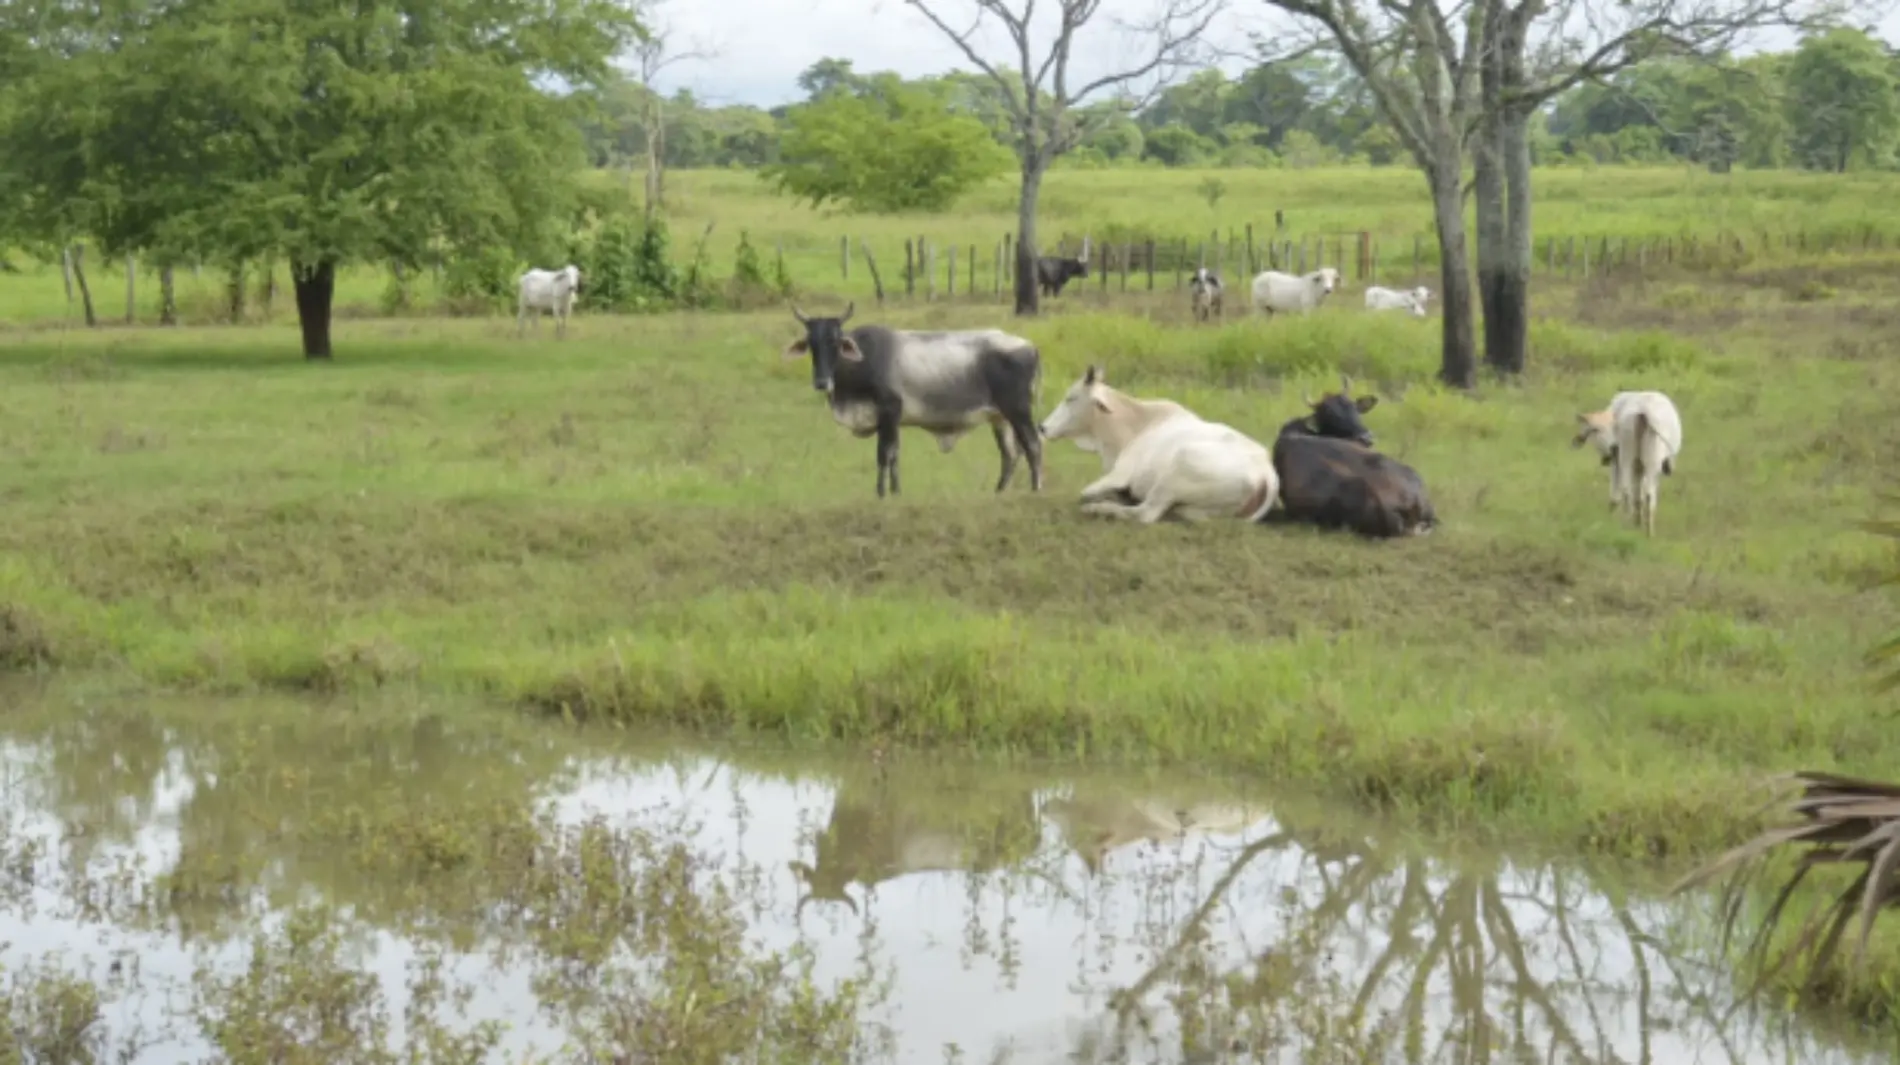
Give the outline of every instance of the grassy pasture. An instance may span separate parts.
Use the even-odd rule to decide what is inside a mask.
[[[1144,170],[1058,170],[1049,177],[1040,203],[1043,242],[1091,231],[1102,242],[1122,232],[1204,243],[1214,231],[1238,236],[1250,222],[1264,245],[1276,210],[1284,211],[1289,242],[1326,235],[1329,262],[1342,235],[1368,230],[1375,238],[1381,282],[1436,284],[1436,245],[1422,177],[1405,168],[1302,170]],[[1535,176],[1540,267],[1546,240],[1602,240],[1641,242],[1693,236],[1707,242],[1725,234],[1742,238],[1749,263],[1800,258],[1827,239],[1855,237],[1871,226],[1889,246],[1900,246],[1900,220],[1890,211],[1894,182],[1890,175],[1828,175],[1778,171],[1713,175],[1694,168],[1541,168]],[[668,176],[669,211],[676,258],[684,259],[712,223],[707,249],[712,274],[729,277],[740,232],[746,233],[768,267],[781,247],[789,276],[813,300],[873,297],[861,245],[870,243],[888,292],[902,291],[903,241],[922,238],[941,249],[958,246],[957,299],[967,301],[969,248],[977,248],[977,302],[993,303],[996,243],[1015,227],[1014,180],[998,180],[971,194],[958,212],[946,216],[861,217],[793,205],[748,171],[684,171]],[[0,325],[50,325],[80,317],[66,301],[59,268],[14,257],[19,275],[0,274]],[[179,271],[175,282],[181,315],[188,324],[224,321],[227,305],[217,270]],[[392,279],[383,267],[358,265],[341,273],[336,291],[340,316],[379,315]],[[85,262],[100,319],[120,323],[125,311],[124,262],[104,262],[91,250]],[[141,267],[136,297],[138,320],[156,322],[160,305],[157,272]],[[1090,304],[1126,304],[1118,276],[1104,294],[1098,276],[1064,294]],[[411,299],[425,310],[443,302],[435,276],[426,274],[412,282]],[[287,266],[279,263],[271,319],[292,316]],[[624,173],[594,172],[587,180],[602,189],[627,187]],[[841,276],[839,239],[851,237],[851,275]],[[1212,207],[1201,190],[1206,181],[1220,181],[1226,190]],[[937,295],[942,298],[947,261],[938,257]],[[1147,287],[1144,276],[1129,278],[1130,289]],[[1170,275],[1156,277],[1157,288],[1172,288]],[[255,294],[248,315],[264,315]],[[1413,269],[1414,246],[1423,256],[1419,271]]]
[[[923,434],[904,437],[904,496],[875,500],[873,448],[830,423],[802,365],[777,358],[796,328],[787,313],[579,317],[568,342],[516,341],[506,318],[345,318],[331,367],[300,362],[286,296],[273,323],[254,327],[65,330],[57,271],[0,277],[0,316],[30,326],[0,333],[0,439],[9,457],[0,530],[0,666],[111,674],[134,686],[223,691],[387,688],[473,694],[542,712],[820,741],[1200,765],[1261,775],[1460,831],[1610,852],[1700,856],[1754,824],[1756,775],[1803,765],[1887,774],[1900,753],[1885,707],[1864,683],[1863,651],[1900,622],[1892,600],[1867,586],[1895,562],[1891,545],[1859,530],[1891,485],[1900,430],[1900,260],[1877,253],[1536,284],[1531,373],[1523,383],[1455,396],[1433,385],[1439,323],[1363,313],[1355,283],[1311,318],[1194,328],[1173,291],[1069,300],[1039,321],[1014,324],[988,303],[866,307],[862,291],[812,282],[812,298],[857,296],[861,321],[1021,328],[1046,354],[1041,414],[1091,360],[1132,393],[1169,396],[1265,439],[1343,369],[1384,400],[1367,418],[1385,447],[1424,473],[1445,526],[1433,537],[1394,545],[1224,523],[1146,528],[1083,519],[1072,498],[1100,464],[1065,443],[1051,446],[1046,493],[991,495],[997,457],[985,432],[943,456]],[[1539,173],[1541,231],[1667,232],[1730,224],[1803,232],[1872,219],[1876,179],[1577,170]],[[839,228],[889,243],[906,232],[1001,233],[1007,194],[990,189],[960,218],[912,223],[823,218],[769,198],[749,174],[674,175],[679,240],[705,218],[785,246],[797,279],[828,269]],[[1683,409],[1687,434],[1678,474],[1663,484],[1657,538],[1648,541],[1607,511],[1607,471],[1567,446],[1575,412],[1635,387],[1664,387]],[[1315,230],[1379,208],[1379,232],[1406,236],[1426,221],[1416,174],[1224,172],[1223,218],[1316,215]],[[1194,174],[1110,172],[1056,175],[1046,224],[1058,231],[1102,219],[1195,218]],[[346,277],[339,298],[366,314],[383,281],[370,269]],[[119,287],[94,279],[105,317]]]

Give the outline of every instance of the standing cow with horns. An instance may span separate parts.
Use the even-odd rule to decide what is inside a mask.
[[[877,496],[899,493],[898,443],[900,427],[920,427],[936,437],[941,451],[948,453],[965,433],[982,424],[990,424],[1002,459],[996,492],[1004,491],[1012,479],[1019,453],[1028,456],[1032,491],[1041,491],[1042,447],[1033,411],[1041,376],[1040,354],[1032,342],[1001,330],[907,331],[871,324],[844,330],[856,307],[852,301],[839,317],[807,316],[794,304],[789,308],[806,332],[783,349],[786,359],[810,357],[813,390],[825,393],[833,418],[857,437],[877,436]]]

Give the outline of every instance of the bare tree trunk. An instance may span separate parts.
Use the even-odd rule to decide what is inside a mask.
[[[1490,0],[1485,9],[1484,38],[1488,43],[1480,70],[1483,117],[1475,160],[1479,239],[1478,273],[1485,328],[1485,361],[1495,373],[1509,375],[1523,372],[1527,353],[1530,267],[1533,253],[1530,220],[1530,154],[1528,132],[1530,112],[1519,95],[1525,88],[1524,51],[1529,20],[1537,11],[1527,6],[1507,12],[1499,0]]]
[[[291,265],[294,292],[305,357],[309,360],[327,360],[332,357],[331,340],[331,325],[335,280],[335,263],[326,260],[307,265],[293,259]]]
[[[1454,151],[1447,153],[1450,163],[1442,163],[1427,174],[1431,183],[1437,231],[1441,247],[1442,333],[1441,380],[1454,387],[1468,389],[1475,385],[1475,333],[1471,302],[1470,266],[1461,192],[1459,154]]]
[[[1475,211],[1477,234],[1477,271],[1480,307],[1485,328],[1485,362],[1498,372],[1508,373],[1509,354],[1504,347],[1505,337],[1495,326],[1505,312],[1500,304],[1506,297],[1506,249],[1508,229],[1503,161],[1502,106],[1505,76],[1500,34],[1505,17],[1500,0],[1492,0],[1484,6],[1482,38],[1490,45],[1482,51],[1479,73],[1483,111],[1473,148]]]
[[[72,247],[71,262],[72,272],[80,293],[85,324],[90,328],[97,325],[95,310],[83,266],[83,259],[85,247],[84,243],[75,243]]]
[[[1485,332],[1485,362],[1499,372],[1508,372],[1500,363],[1502,337],[1494,327],[1502,312],[1500,305],[1505,293],[1504,275],[1508,232],[1506,213],[1505,179],[1498,151],[1501,139],[1496,115],[1486,114],[1473,150],[1477,259],[1478,295]]]
[[[1504,115],[1501,125],[1501,158],[1506,196],[1507,231],[1504,246],[1504,259],[1499,272],[1499,304],[1496,318],[1486,317],[1487,338],[1495,334],[1498,339],[1487,342],[1487,357],[1501,373],[1522,374],[1527,362],[1530,286],[1534,256],[1531,198],[1531,150],[1528,130],[1529,112],[1514,107]]]
[[[245,312],[245,264],[241,261],[230,268],[227,280],[227,288],[229,319],[232,324],[242,324]]]
[[[1015,297],[1015,315],[1032,316],[1039,313],[1039,291],[1037,287],[1036,252],[1037,209],[1044,165],[1038,152],[1029,152],[1023,163],[1019,204],[1018,235],[1016,246]]]
[[[663,194],[664,113],[663,104],[656,93],[649,88],[645,134],[647,161],[645,180],[645,200],[644,209],[646,220],[651,221],[657,211],[663,208]]]
[[[168,326],[177,325],[177,314],[173,268],[169,263],[161,267],[160,275],[161,297],[161,311],[160,324]]]

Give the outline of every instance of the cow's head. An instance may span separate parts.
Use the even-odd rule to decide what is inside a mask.
[[[583,276],[579,267],[569,262],[564,268],[564,272],[567,276],[570,289],[576,293],[580,292],[583,286]]]
[[[806,905],[815,900],[842,902],[855,914],[859,912],[857,904],[845,891],[847,881],[827,882],[830,878],[821,878],[811,866],[801,861],[788,861],[789,868],[806,888],[795,907],[794,915],[795,921],[799,920]]]
[[[1577,430],[1572,442],[1573,448],[1579,448],[1588,443],[1593,444],[1599,453],[1602,465],[1608,466],[1614,459],[1616,447],[1613,418],[1610,411],[1606,410],[1576,414]]]
[[[853,339],[844,332],[844,325],[854,313],[855,301],[848,303],[843,315],[836,317],[807,317],[793,303],[791,312],[805,328],[806,336],[790,343],[782,353],[787,360],[810,355],[813,389],[827,393],[832,389],[835,367],[840,359],[854,362],[862,360],[862,353]]]
[[[1332,293],[1338,286],[1340,278],[1340,272],[1334,267],[1322,267],[1309,276],[1318,292],[1323,295]]]
[[[1090,430],[1091,424],[1097,416],[1111,410],[1104,392],[1107,386],[1103,370],[1091,363],[1082,378],[1070,386],[1059,403],[1039,425],[1041,436],[1050,439],[1070,438],[1086,451],[1096,451],[1099,446]]]
[[[1427,317],[1426,305],[1430,297],[1430,290],[1423,285],[1412,290],[1410,294],[1413,314],[1417,317]]]
[[[1366,395],[1355,398],[1350,395],[1351,377],[1342,372],[1340,392],[1324,394],[1317,402],[1308,395],[1303,395],[1303,401],[1312,411],[1304,420],[1304,427],[1314,435],[1354,441],[1366,447],[1374,446],[1374,436],[1364,423],[1361,416],[1375,407],[1379,401],[1376,396]]]

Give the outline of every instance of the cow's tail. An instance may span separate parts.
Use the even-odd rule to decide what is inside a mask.
[[[1640,410],[1635,414],[1634,425],[1634,444],[1635,448],[1634,465],[1641,468],[1646,472],[1648,464],[1645,446],[1646,438],[1653,437],[1660,438],[1646,412]]]
[[[1272,509],[1277,497],[1273,474],[1269,473],[1259,477],[1252,491],[1241,507],[1240,516],[1250,523],[1257,523],[1263,521]]]

